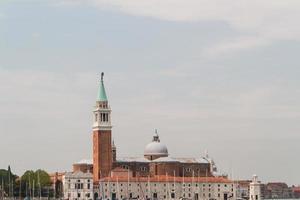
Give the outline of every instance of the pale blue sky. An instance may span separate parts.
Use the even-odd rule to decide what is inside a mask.
[[[105,85],[113,112],[113,134],[120,156],[142,155],[144,146],[150,141],[155,128],[159,130],[161,141],[167,145],[172,156],[196,157],[204,154],[205,149],[214,158],[220,170],[229,173],[235,178],[250,178],[255,173],[265,181],[285,181],[291,184],[300,184],[298,155],[300,151],[300,84],[299,75],[300,29],[298,23],[300,16],[300,1],[237,1],[229,0],[220,2],[215,0],[166,1],[152,0],[113,1],[95,0],[59,0],[21,1],[1,1],[0,6],[0,146],[0,168],[6,168],[9,163],[18,174],[27,169],[43,168],[49,171],[58,171],[70,170],[73,162],[86,158],[91,158],[91,128],[92,110],[95,102],[100,72],[105,71]]]

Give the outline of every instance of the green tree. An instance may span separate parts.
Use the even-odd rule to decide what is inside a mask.
[[[40,183],[41,187],[43,187],[50,186],[51,184],[51,180],[49,174],[45,171],[40,169],[35,172],[35,177],[36,177],[38,182]]]
[[[7,170],[3,169],[0,169],[0,188],[1,194],[4,193],[4,196],[13,196],[13,190],[16,184],[16,182],[17,176],[11,172],[11,169],[9,165]]]
[[[43,188],[45,188],[51,185],[51,180],[49,175],[46,171],[39,169],[35,171],[31,170],[28,170],[24,173],[20,179],[22,191],[23,196],[36,196],[40,195],[43,196],[42,193]]]

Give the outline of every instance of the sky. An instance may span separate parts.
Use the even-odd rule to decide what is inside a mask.
[[[92,113],[95,103],[101,72],[105,73],[104,79],[106,90],[112,110],[113,134],[119,156],[142,156],[145,145],[151,141],[155,128],[159,133],[162,142],[167,145],[170,155],[174,157],[201,157],[206,150],[217,164],[219,171],[224,172],[234,179],[249,179],[256,173],[263,182],[282,181],[291,184],[300,184],[300,144],[300,70],[299,66],[300,38],[300,0],[223,0],[128,0],[1,0],[0,8],[0,169],[11,165],[13,171],[20,175],[26,170],[42,168],[50,172],[71,170],[74,162],[92,157]]]

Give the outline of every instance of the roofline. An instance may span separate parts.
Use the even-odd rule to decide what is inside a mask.
[[[111,177],[106,177],[101,179],[100,182],[147,182],[171,182],[184,183],[188,182],[201,183],[225,183],[232,184],[235,182],[231,180],[224,177],[184,177],[164,176],[144,177],[138,177],[118,176],[113,176]]]

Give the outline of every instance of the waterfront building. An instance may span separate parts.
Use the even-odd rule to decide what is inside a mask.
[[[263,187],[262,194],[265,199],[286,199],[293,198],[294,196],[292,188],[288,187],[289,186],[285,183],[281,182],[271,182],[263,185]]]
[[[51,188],[50,186],[49,191],[53,191],[53,194],[57,197],[62,197],[63,195],[63,178],[66,173],[67,172],[54,172],[56,173],[51,173],[49,174],[51,182]]]
[[[213,160],[207,155],[203,157],[201,155],[197,158],[178,158],[170,156],[166,145],[161,142],[157,130],[155,133],[151,142],[147,144],[144,150],[143,156],[137,157],[129,157],[121,158],[117,156],[117,148],[112,140],[111,110],[104,85],[103,74],[102,72],[95,108],[93,112],[93,170],[94,182],[97,183],[102,178],[109,177],[112,171],[116,168],[123,168],[131,171],[134,177],[138,177],[159,176],[167,174],[171,174],[177,177],[193,177],[191,176],[200,177],[211,177],[217,174],[217,169]],[[76,168],[80,170],[80,167]]]
[[[89,172],[83,173],[85,172],[78,171],[76,172],[70,172],[66,173],[63,177],[63,183],[64,199],[73,200],[88,200],[93,199],[93,174]]]
[[[291,187],[293,194],[293,198],[300,198],[300,186],[293,186]]]
[[[219,200],[236,199],[235,192],[235,184],[226,178],[222,177],[176,177],[167,175],[165,176],[145,177],[113,176],[104,178],[100,180],[100,186],[98,196],[103,199],[151,199],[155,200],[162,199],[192,199],[196,200],[201,199],[207,200],[212,199]]]
[[[249,194],[250,200],[262,200],[261,188],[261,184],[258,180],[258,177],[255,175],[254,174],[251,184],[250,182],[249,190]]]
[[[94,198],[110,199],[110,200],[127,198],[176,199],[184,198],[193,199],[213,199],[224,200],[236,198],[236,185],[224,175],[219,175],[214,160],[207,155],[194,158],[185,157],[181,158],[171,156],[166,145],[161,141],[157,131],[155,131],[152,140],[145,147],[141,156],[135,157],[118,157],[117,152],[117,148],[112,139],[112,130],[111,109],[104,86],[104,74],[102,73],[95,107],[93,111],[93,157],[92,161],[88,160],[81,161],[73,164],[73,174],[68,173],[66,177],[73,177],[74,180],[81,180],[78,176],[92,172],[93,176]],[[90,192],[82,194],[74,189],[74,187],[65,186],[69,182],[64,182],[65,198],[75,197],[74,198],[91,196]],[[67,178],[63,181],[69,180]]]
[[[93,162],[92,160],[84,159],[82,160],[81,160],[73,164],[73,172],[75,172],[80,171],[85,173],[89,172],[93,173]]]
[[[239,181],[235,181],[236,185],[236,195],[238,199],[249,199],[249,189],[250,183],[253,181],[249,180],[237,180]]]

